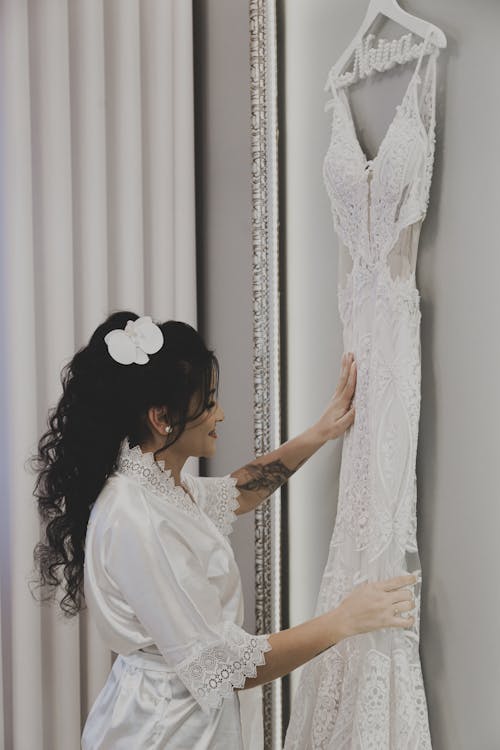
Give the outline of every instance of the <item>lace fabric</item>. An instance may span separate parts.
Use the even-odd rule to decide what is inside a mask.
[[[421,573],[416,534],[416,455],[420,406],[420,297],[414,277],[420,229],[428,207],[435,143],[435,77],[438,49],[427,37],[422,44],[415,71],[375,157],[368,160],[359,143],[345,90],[329,75],[332,98],[325,107],[332,110],[331,140],[323,164],[323,178],[330,201],[334,228],[339,240],[339,270],[338,301],[345,351],[353,351],[357,361],[356,420],[344,436],[336,520],[314,616],[335,608],[358,582],[379,580],[411,572]],[[336,747],[345,750],[430,750],[431,744],[419,651],[420,583],[414,587],[415,621],[411,628],[389,628],[347,638],[303,666],[285,741],[285,750],[331,750]],[[424,77],[419,74],[423,59],[429,53]]]
[[[202,485],[201,490],[204,494],[202,502],[203,510],[223,535],[228,536],[232,533],[234,523],[237,518],[235,510],[239,508],[240,504],[238,500],[240,493],[236,486],[237,479],[229,475],[221,477],[197,477],[194,479]]]
[[[122,444],[117,464],[117,471],[133,478],[156,495],[167,499],[185,513],[193,517],[200,517],[200,510],[183,488],[175,484],[171,470],[165,467],[165,462],[161,460],[156,461],[152,452],[143,452],[138,444],[131,449],[126,438]]]
[[[166,468],[163,460],[155,460],[152,452],[143,452],[138,444],[131,449],[126,438],[122,445],[118,459],[117,471],[133,478],[155,494],[168,500],[181,510],[192,517],[200,518],[203,511],[223,535],[228,536],[232,533],[234,523],[237,518],[235,510],[241,506],[238,500],[240,493],[236,486],[237,479],[229,474],[221,477],[199,477],[185,474],[184,482],[195,498],[196,503],[181,486],[175,485],[171,470]]]
[[[200,645],[195,654],[176,666],[176,672],[185,685],[196,698],[205,712],[221,706],[224,698],[232,693],[235,688],[243,688],[247,677],[255,677],[257,673],[257,666],[265,664],[264,653],[272,649],[267,635],[252,635],[247,633],[234,623],[226,620],[223,624],[220,641],[210,645]]]

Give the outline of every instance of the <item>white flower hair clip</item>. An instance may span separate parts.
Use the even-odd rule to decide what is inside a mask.
[[[104,337],[109,353],[114,360],[122,364],[146,364],[149,360],[148,354],[156,353],[162,347],[164,340],[162,331],[152,320],[150,316],[143,316],[134,321],[129,319],[124,329],[115,329],[111,331]]]

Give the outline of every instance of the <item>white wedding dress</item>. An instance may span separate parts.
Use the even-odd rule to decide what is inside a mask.
[[[368,160],[359,145],[347,95],[330,73],[327,81],[333,96],[324,109],[333,109],[331,140],[324,162],[324,176],[339,242],[339,311],[343,326],[344,350],[354,352],[357,363],[356,420],[344,437],[337,516],[319,594],[315,616],[335,608],[356,584],[421,571],[416,536],[416,456],[420,401],[420,298],[414,277],[420,228],[426,213],[434,156],[436,61],[439,51],[428,37],[418,45],[420,52],[412,78],[375,157]],[[285,750],[430,750],[431,743],[419,651],[420,578],[413,588],[416,604],[414,625],[410,628],[389,628],[346,638],[305,665],[302,669],[285,742]]]

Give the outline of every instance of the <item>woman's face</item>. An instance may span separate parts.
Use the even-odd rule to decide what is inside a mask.
[[[210,457],[214,455],[216,450],[216,442],[218,438],[211,435],[216,429],[217,422],[224,420],[224,411],[216,399],[216,390],[213,386],[209,395],[211,400],[209,401],[210,407],[203,412],[195,421],[187,422],[184,432],[172,447],[176,447],[187,455],[197,457]],[[200,400],[200,394],[195,394],[191,399],[189,409],[189,415],[193,415],[199,410]]]

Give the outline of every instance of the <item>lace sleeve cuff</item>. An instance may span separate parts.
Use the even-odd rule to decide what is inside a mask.
[[[233,525],[237,517],[235,511],[240,505],[238,498],[240,494],[236,486],[237,479],[228,474],[222,477],[210,478],[202,478],[205,484],[206,496],[206,500],[205,511],[220,531],[227,536],[233,532]]]
[[[231,621],[224,621],[221,640],[210,645],[200,646],[195,654],[177,665],[176,672],[181,680],[198,702],[206,714],[213,708],[219,708],[224,698],[232,693],[234,688],[242,688],[247,677],[255,677],[257,672],[256,667],[265,664],[264,653],[272,649],[267,635],[251,635]]]

